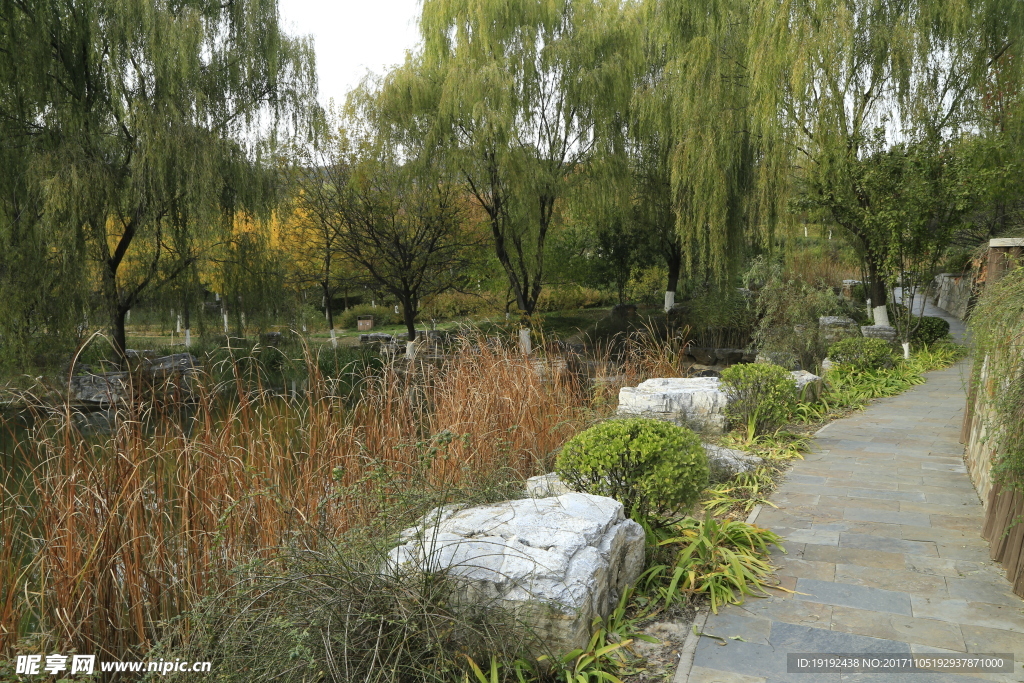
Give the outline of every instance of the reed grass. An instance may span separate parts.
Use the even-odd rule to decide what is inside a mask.
[[[439,362],[391,362],[347,381],[358,390],[341,393],[337,382],[321,375],[315,358],[306,353],[309,382],[296,400],[265,390],[257,373],[246,376],[235,363],[232,379],[217,382],[212,368],[192,380],[195,410],[186,415],[152,402],[134,402],[117,410],[109,435],[84,434],[69,405],[50,413],[40,404],[34,429],[8,461],[15,463],[0,482],[0,655],[31,651],[93,653],[112,660],[138,657],[167,636],[169,623],[177,637],[188,638],[190,610],[238,581],[239,568],[283,561],[282,549],[313,551],[347,534],[411,521],[443,496],[468,496],[489,482],[518,487],[524,478],[548,470],[560,445],[594,419],[600,403],[579,376],[551,361],[527,358],[508,346],[467,343]]]

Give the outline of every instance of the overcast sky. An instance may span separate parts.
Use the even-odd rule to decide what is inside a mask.
[[[348,91],[355,87],[369,71],[380,74],[390,66],[403,63],[406,51],[414,48],[418,40],[416,21],[419,15],[420,0],[278,0],[283,26],[288,33],[313,36],[315,43],[320,99],[325,106],[331,97],[342,104]]]

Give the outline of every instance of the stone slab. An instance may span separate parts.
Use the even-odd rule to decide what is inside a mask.
[[[795,599],[804,600],[837,606],[853,607],[859,609],[912,616],[911,598],[908,594],[900,592],[864,586],[799,578],[797,585],[798,594]]]

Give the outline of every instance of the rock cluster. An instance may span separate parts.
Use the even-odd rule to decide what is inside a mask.
[[[125,351],[131,370],[95,373],[88,367],[83,367],[84,372],[71,377],[69,383],[71,395],[74,400],[99,406],[110,406],[127,400],[131,395],[133,387],[137,389],[155,382],[165,382],[191,378],[199,364],[198,358],[188,353],[181,353],[155,358],[151,352],[130,350]],[[188,386],[179,382],[174,385],[175,390],[188,392]]]

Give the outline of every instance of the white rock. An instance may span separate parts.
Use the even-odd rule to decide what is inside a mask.
[[[390,552],[385,572],[444,570],[456,581],[458,598],[466,604],[496,604],[513,611],[533,628],[541,648],[558,654],[587,645],[594,617],[605,616],[614,608],[624,588],[635,581],[644,566],[644,532],[638,523],[625,518],[622,504],[610,498],[578,493],[568,493],[555,497],[519,500],[463,509],[447,508],[433,511],[401,535],[404,543]]]
[[[718,378],[710,377],[696,378],[661,378],[648,380],[635,387],[624,387],[620,389],[618,411],[620,415],[640,416],[666,420],[677,424],[720,434],[725,429],[726,421],[724,411],[728,401],[726,394],[721,391]]]
[[[754,470],[764,462],[762,458],[743,451],[735,450],[712,444],[704,443],[703,446],[707,455],[710,472],[710,483],[717,483],[727,480],[741,473]]]
[[[525,483],[526,492],[529,497],[540,498],[562,495],[573,491],[558,477],[557,473],[552,472],[547,474],[535,476],[527,479]]]
[[[795,371],[791,371],[796,387],[798,393],[802,391],[804,387],[811,383],[821,381],[820,377],[806,370],[799,370]]]

